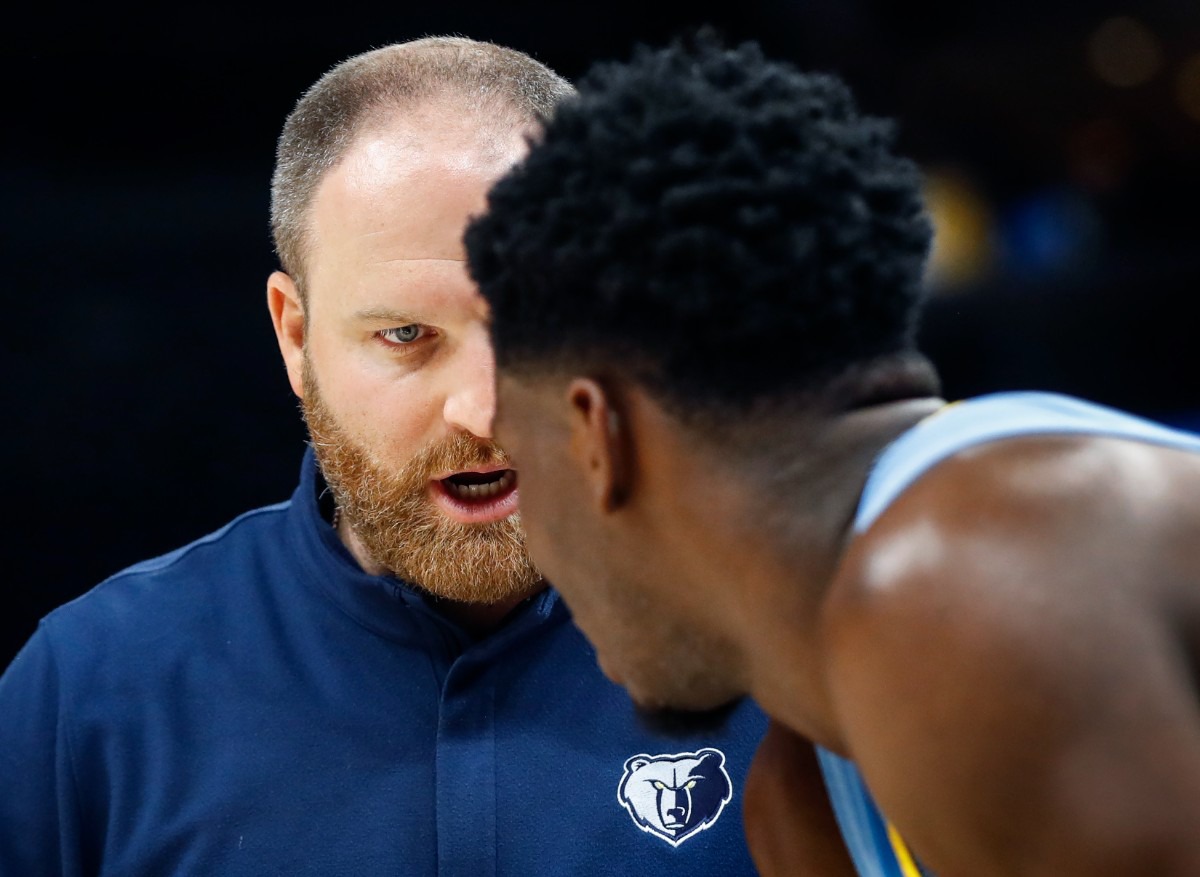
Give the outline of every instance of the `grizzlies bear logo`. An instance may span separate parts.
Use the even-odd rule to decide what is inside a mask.
[[[639,828],[660,838],[677,847],[685,840],[715,823],[732,796],[731,780],[724,767],[725,757],[720,750],[706,748],[698,751],[671,755],[636,755],[626,761],[623,775],[618,788],[618,800]]]

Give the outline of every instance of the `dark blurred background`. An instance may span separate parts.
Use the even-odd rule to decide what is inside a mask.
[[[315,12],[188,5],[124,11],[117,7],[72,12],[45,6],[8,16],[0,36],[4,76],[0,165],[3,307],[5,538],[7,579],[0,590],[0,666],[6,664],[43,614],[128,564],[177,547],[251,507],[284,499],[292,491],[305,438],[265,309],[264,280],[275,265],[268,232],[268,188],[276,134],[297,96],[332,64],[370,47],[427,34],[458,33],[519,47],[574,79],[594,60],[625,56],[637,41],[661,42],[684,29],[712,22],[730,39],[758,38],[770,54],[846,77],[869,112],[899,117],[901,146],[924,165],[939,233],[930,278],[935,293],[924,335],[952,398],[1007,387],[1067,391],[1200,430],[1200,369],[1196,365],[1200,159],[1200,1],[1128,0],[1122,3],[1012,0],[1004,4],[889,3],[882,0],[746,0],[731,4],[693,2],[686,12],[615,0],[604,4],[461,3],[434,8],[326,6]]]

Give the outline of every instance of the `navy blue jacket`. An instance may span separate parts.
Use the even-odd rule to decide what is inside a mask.
[[[529,599],[500,629],[477,642],[439,614],[430,601],[397,580],[363,574],[318,510],[321,483],[310,453],[292,501],[246,513],[221,530],[166,556],[129,568],[48,616],[0,680],[0,876],[51,875],[455,875],[459,877],[562,875],[740,875],[753,873],[740,825],[742,780],[765,724],[761,712],[745,702],[720,733],[664,740],[641,727],[625,693],[598,673],[593,654],[553,590]]]

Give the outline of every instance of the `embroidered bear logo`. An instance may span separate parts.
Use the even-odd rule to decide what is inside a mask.
[[[715,823],[732,796],[732,783],[724,767],[725,757],[720,750],[706,748],[695,752],[653,756],[642,754],[627,759],[618,789],[618,801],[642,830],[655,835],[676,847],[685,840]]]

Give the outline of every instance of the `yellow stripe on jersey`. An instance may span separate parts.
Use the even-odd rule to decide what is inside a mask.
[[[887,826],[888,838],[900,868],[903,877],[922,877],[921,871],[902,837],[892,824],[888,821]]]

